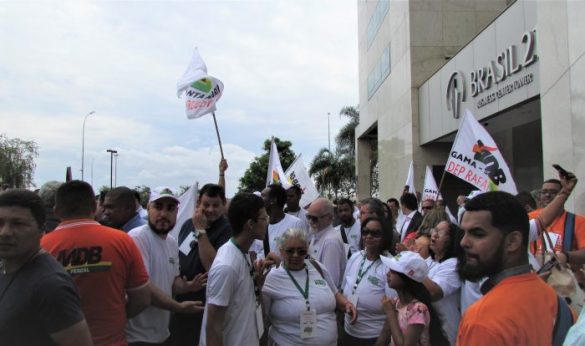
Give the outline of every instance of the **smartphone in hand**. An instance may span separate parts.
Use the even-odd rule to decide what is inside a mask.
[[[569,174],[568,172],[559,165],[558,164],[554,164],[551,166],[556,169],[563,178],[567,177]]]

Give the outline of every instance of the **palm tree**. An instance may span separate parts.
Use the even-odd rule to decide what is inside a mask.
[[[349,156],[343,155],[338,151],[334,154],[326,148],[322,148],[314,158],[310,166],[309,175],[315,179],[316,187],[323,195],[327,195],[330,200],[333,196],[337,199],[340,195],[348,197],[355,191],[355,169],[354,158]],[[323,193],[327,190],[327,194]]]
[[[359,123],[359,111],[358,107],[350,106],[345,106],[340,111],[340,116],[344,116],[349,118],[349,122],[342,127],[337,135],[335,139],[337,146],[337,150],[341,152],[341,155],[355,156],[355,130]]]

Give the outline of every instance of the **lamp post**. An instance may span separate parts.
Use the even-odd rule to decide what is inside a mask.
[[[92,111],[85,115],[82,128],[82,154],[81,173],[81,180],[84,181],[84,154],[85,130],[85,126],[87,118],[91,115],[95,113],[95,111]]]
[[[113,160],[114,154],[117,154],[117,152],[116,150],[108,149],[107,152],[109,152],[111,157],[110,182],[110,190],[112,189],[113,185]]]
[[[117,153],[115,153],[114,156],[114,186],[117,187],[117,174],[118,158],[119,154]]]
[[[330,112],[326,113],[328,114],[328,148],[329,152],[331,152],[330,137]]]

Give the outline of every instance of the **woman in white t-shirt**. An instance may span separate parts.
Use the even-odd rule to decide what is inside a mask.
[[[353,304],[338,292],[326,268],[321,264],[311,259],[306,259],[308,248],[305,231],[300,229],[289,229],[282,235],[280,249],[283,261],[281,266],[273,269],[268,273],[262,289],[262,295],[265,311],[268,315],[270,325],[269,332],[269,345],[285,346],[290,345],[308,345],[333,346],[337,344],[337,328],[335,311],[336,307],[345,311],[352,316],[351,320],[355,323],[357,312]]]
[[[460,250],[460,244],[463,234],[462,230],[458,226],[447,221],[442,221],[436,225],[431,232],[431,238],[430,251],[432,259],[429,265],[429,271],[428,278],[423,281],[423,283],[431,295],[433,306],[437,312],[441,321],[441,325],[444,333],[451,345],[455,345],[459,322],[461,317],[460,298],[461,287],[462,283],[457,272],[457,255]]]
[[[386,285],[386,276],[389,269],[386,249],[391,245],[392,226],[381,218],[375,217],[365,219],[361,226],[361,240],[364,250],[355,253],[347,262],[343,285],[343,294],[357,307],[359,318],[355,324],[350,324],[350,319],[346,316],[342,338],[342,345],[374,345],[383,327],[386,318],[385,313],[380,303],[382,297],[386,296],[395,298],[398,294]]]

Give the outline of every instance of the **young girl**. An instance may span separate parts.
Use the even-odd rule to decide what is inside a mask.
[[[425,261],[419,254],[405,250],[390,260],[390,270],[387,275],[388,286],[398,291],[398,299],[383,297],[382,302],[387,319],[387,324],[390,328],[392,339],[391,346],[414,345],[428,346],[433,345],[448,345],[448,341],[442,333],[440,322],[431,305],[430,294],[422,283],[428,273],[428,267]]]

